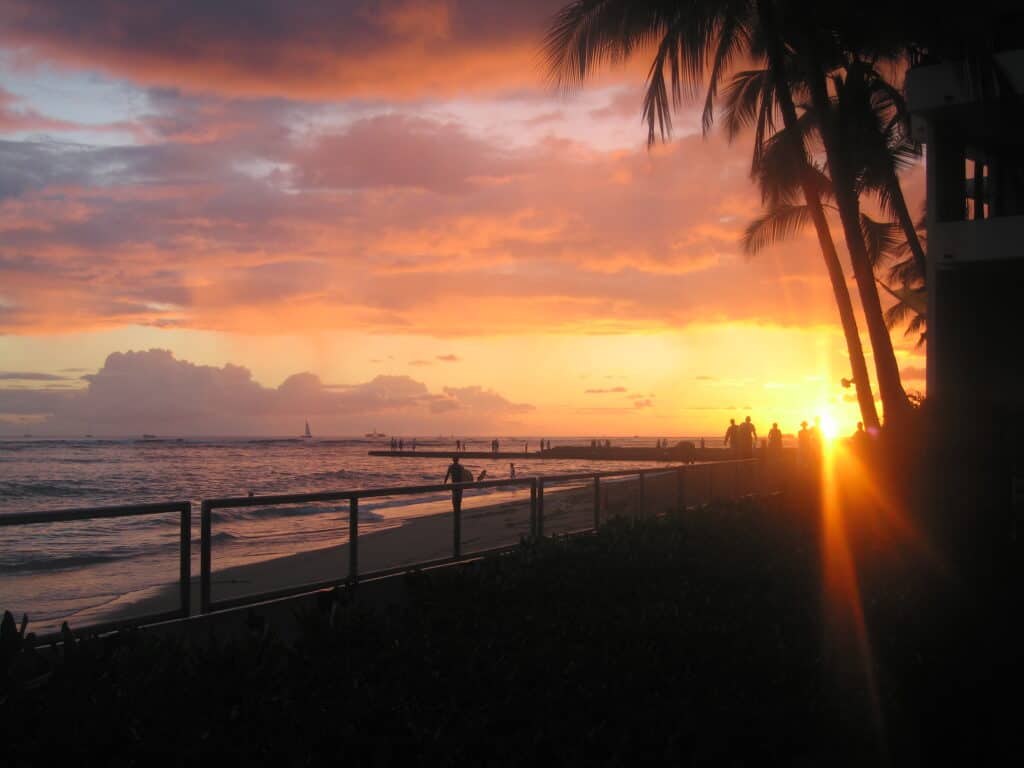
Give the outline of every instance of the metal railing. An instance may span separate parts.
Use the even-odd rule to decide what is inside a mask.
[[[192,504],[186,500],[166,502],[100,507],[68,509],[0,515],[0,528],[99,519],[131,517],[173,513],[180,513],[179,550],[179,607],[174,610],[87,626],[92,631],[100,632],[113,630],[132,625],[151,624],[174,619],[187,618],[191,613],[191,518]],[[46,633],[41,639],[55,637],[57,633]]]
[[[452,511],[452,555],[441,559],[414,562],[391,568],[362,573],[359,568],[359,503],[362,499],[504,487],[530,488],[529,531],[531,537],[543,538],[545,529],[545,491],[555,485],[589,482],[593,484],[592,525],[565,533],[571,534],[594,532],[601,524],[601,502],[602,480],[636,476],[635,507],[639,517],[647,517],[647,487],[649,478],[675,474],[676,508],[685,511],[689,477],[694,476],[694,488],[706,474],[707,502],[716,501],[714,479],[715,469],[728,466],[730,497],[745,495],[737,492],[740,472],[748,472],[748,487],[759,484],[756,479],[757,459],[724,461],[648,468],[489,480],[464,483],[362,489],[316,493],[229,497],[202,500],[200,512],[199,614],[301,594],[367,579],[374,579],[413,570],[466,561],[516,548],[518,543],[466,553],[462,551],[462,506]],[[349,502],[348,519],[348,572],[336,578],[219,601],[212,600],[212,530],[215,511],[219,509],[340,501]],[[0,515],[0,527],[147,515],[177,512],[181,515],[179,553],[179,607],[173,611],[87,626],[90,631],[103,631],[188,617],[191,613],[191,503],[184,501]],[[706,498],[699,490],[695,495]]]
[[[618,470],[478,481],[465,483],[421,485],[298,494],[229,497],[204,500],[201,507],[200,612],[205,613],[311,592],[346,584],[356,584],[362,579],[375,579],[415,569],[429,568],[477,558],[514,549],[518,543],[465,553],[462,549],[462,505],[452,511],[452,556],[362,573],[359,568],[359,500],[363,499],[500,487],[529,487],[529,530],[532,537],[543,537],[545,526],[545,489],[557,484],[592,481],[594,488],[593,525],[568,533],[589,533],[600,527],[601,481],[605,478],[638,477],[636,507],[644,517],[647,478],[658,475],[675,474],[677,505],[681,512],[685,505],[686,474],[692,472],[707,472],[710,481],[714,466],[727,464],[755,466],[758,460],[746,459],[724,462],[641,469]],[[349,560],[347,573],[335,578],[217,601],[213,600],[212,536],[214,510],[221,509],[341,501],[349,501],[348,520],[348,548]]]

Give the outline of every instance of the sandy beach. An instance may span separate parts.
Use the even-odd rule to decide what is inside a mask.
[[[212,601],[218,602],[346,577],[349,569],[349,547],[347,543],[239,566],[212,572]],[[453,515],[451,511],[411,519],[396,527],[359,535],[359,570],[362,575],[451,557],[453,549]],[[473,507],[474,498],[466,497],[462,512],[462,551],[464,555],[517,544],[529,531],[530,506],[528,493],[522,499]],[[594,486],[588,482],[547,489],[544,498],[544,535],[563,534],[593,528]],[[178,602],[176,583],[143,595],[129,595],[108,608],[101,620],[121,620],[173,610]],[[638,514],[638,484],[634,477],[601,483],[600,519]],[[648,476],[645,485],[646,514],[659,514],[676,506],[676,474]],[[199,606],[199,576],[192,575],[192,606]],[[696,487],[686,494],[688,504],[700,499]]]

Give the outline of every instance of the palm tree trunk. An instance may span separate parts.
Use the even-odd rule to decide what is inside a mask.
[[[808,81],[813,105],[819,117],[818,121],[827,159],[835,197],[862,304],[874,355],[878,383],[886,420],[900,420],[909,411],[909,402],[903,389],[890,335],[885,323],[873,271],[860,227],[860,214],[859,203],[852,176],[843,160],[843,151],[833,119],[832,105],[827,92],[824,73],[815,61],[813,51],[809,51]]]
[[[889,181],[890,195],[893,207],[900,225],[903,230],[922,279],[927,280],[927,272],[926,257],[911,216],[907,207],[900,182],[895,170],[892,170]]]
[[[852,304],[844,275],[819,196],[812,180],[809,166],[805,163],[801,171],[801,187],[813,221],[823,257],[831,282],[845,338],[862,419],[867,429],[878,429],[879,420]],[[784,66],[785,62],[783,46],[775,26],[772,0],[761,0],[757,6],[762,29],[768,41],[768,58],[784,125],[793,143],[801,142],[799,147],[794,147],[794,156],[805,155],[797,116]]]

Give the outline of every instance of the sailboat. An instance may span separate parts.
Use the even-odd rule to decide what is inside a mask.
[[[312,436],[309,425],[308,420],[305,420],[305,428],[303,438],[312,438]]]
[[[364,437],[371,438],[382,438],[387,436],[383,433],[377,432],[375,428],[369,433],[365,433]]]

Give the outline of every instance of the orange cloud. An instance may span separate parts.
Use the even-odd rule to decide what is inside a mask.
[[[381,3],[296,3],[285,0],[228,0],[212,4],[203,0],[155,0],[141,4],[128,0],[111,0],[99,8],[68,0],[0,0],[0,44],[20,52],[21,58],[104,72],[141,84],[181,87],[197,91],[298,98],[407,97],[428,93],[449,95],[535,85],[538,79],[538,50],[547,22],[562,3],[557,0],[525,0],[515,3],[468,0],[387,0]]]
[[[643,149],[604,151],[558,138],[510,147],[456,121],[388,114],[300,133],[289,132],[290,108],[268,103],[204,108],[204,101],[163,94],[170,121],[185,138],[137,146],[92,148],[51,141],[0,142],[0,330],[15,333],[66,331],[131,324],[258,333],[345,328],[364,331],[462,336],[543,331],[613,333],[682,327],[695,321],[759,321],[796,326],[835,321],[832,298],[811,233],[745,261],[736,246],[744,225],[761,207],[748,177],[747,144],[691,136],[651,152]],[[207,120],[235,127],[200,140]],[[392,157],[375,162],[393,146]]]

